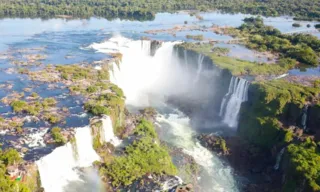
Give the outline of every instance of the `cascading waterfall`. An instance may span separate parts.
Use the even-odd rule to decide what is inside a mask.
[[[101,160],[97,154],[94,150],[92,146],[92,138],[89,125],[85,127],[76,129],[75,138],[76,142],[75,143],[77,151],[77,157],[74,156],[73,145],[75,145],[70,142],[63,146],[56,148],[53,152],[37,161],[36,162],[39,170],[42,187],[44,188],[46,192],[63,192],[65,187],[67,186],[69,182],[77,181],[81,181],[77,172],[74,168],[81,167],[87,167],[91,166],[94,161]]]
[[[234,85],[236,78],[232,76],[229,86],[227,94],[223,97],[223,98],[220,109],[219,116],[222,116],[220,117],[224,116],[225,108],[227,103],[226,103],[230,96],[234,91]]]
[[[195,81],[193,82],[197,83],[199,81],[200,75],[202,71],[204,56],[205,55],[199,54],[198,59],[198,67]]]
[[[184,50],[184,58],[185,64],[184,62],[186,71],[188,71],[189,65],[188,66],[188,61],[187,50]]]
[[[173,48],[177,42],[163,42],[153,57],[147,54],[148,50],[141,48],[141,41],[126,40],[127,44],[115,43],[111,43],[124,38],[122,37],[113,37],[109,41],[91,45],[90,47],[100,52],[108,53],[116,49],[123,55],[121,66],[121,70],[113,70],[111,73],[111,81],[123,89],[126,99],[126,104],[137,108],[151,106],[156,107],[160,111],[164,110],[165,103],[163,98],[168,95],[182,95],[186,93],[186,89],[190,90],[194,88],[194,83],[190,85],[190,81],[194,81],[195,72],[189,74],[187,56],[187,51],[184,52],[185,56],[184,63],[177,58],[177,55]],[[184,152],[194,157],[199,165],[205,169],[206,174],[201,176],[200,180],[208,185],[204,186],[202,191],[214,192],[215,191],[238,191],[236,184],[232,175],[232,169],[221,162],[219,158],[212,153],[195,140],[193,131],[189,124],[189,118],[185,117],[176,117],[176,109],[171,109],[172,113],[163,115],[157,119],[158,123],[162,125],[169,124],[171,128],[166,132],[165,140],[168,139],[168,142],[178,147],[183,148]],[[203,56],[199,56],[198,61],[198,74],[202,72],[202,66]],[[156,102],[150,102],[148,101],[156,99]],[[171,139],[173,134],[174,139]],[[115,49],[114,45],[117,45]]]
[[[113,130],[112,121],[110,117],[108,116],[103,116],[101,120],[102,120],[102,126],[103,134],[101,134],[102,139],[103,137],[104,142],[109,142],[115,146],[118,146],[121,142],[114,134]]]
[[[151,55],[151,42],[147,40],[141,40],[141,48],[145,54],[152,56]]]
[[[274,165],[274,169],[277,170],[280,168],[280,164],[282,159],[282,157],[285,151],[285,148],[286,147],[282,148],[280,152],[278,154],[276,160],[276,164]]]
[[[249,83],[246,79],[236,77],[232,77],[230,83],[228,92],[223,99],[220,109],[220,115],[223,119],[223,123],[227,124],[229,127],[236,128],[238,124],[238,117],[240,109],[242,102],[247,101],[248,97],[248,91]]]

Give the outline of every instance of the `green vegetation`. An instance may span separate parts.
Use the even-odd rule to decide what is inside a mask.
[[[56,66],[56,70],[60,73],[62,80],[72,81],[73,82],[72,86],[69,86],[69,90],[73,93],[87,95],[93,95],[98,93],[104,90],[109,88],[109,86],[112,86],[105,80],[109,80],[109,68],[105,66],[101,70],[97,70],[90,66],[67,65],[62,65],[64,66]]]
[[[230,51],[230,49],[228,48],[216,47],[215,46],[212,50],[213,53],[217,55],[221,55],[219,56],[223,55],[227,55]]]
[[[258,17],[256,18],[246,18],[244,23],[238,28],[241,32],[242,36],[247,37],[248,40],[247,45],[249,48],[256,49],[262,51],[269,51],[279,53],[282,57],[295,59],[300,62],[305,64],[312,65],[319,65],[319,60],[318,56],[320,52],[320,40],[316,37],[311,35],[303,34],[297,34],[289,35],[283,34],[278,30],[272,27],[264,25],[262,18]]]
[[[126,147],[125,151],[126,155],[117,157],[109,164],[104,164],[100,170],[100,173],[106,176],[111,179],[111,182],[114,187],[127,186],[131,184],[136,180],[147,174],[151,173],[160,175],[165,174],[174,175],[178,172],[172,162],[167,150],[159,144],[159,140],[151,123],[145,120],[141,120],[141,121],[137,127],[136,133],[141,137],[137,140],[134,143]]]
[[[23,110],[27,110],[28,106],[27,102],[18,100],[17,101],[13,101],[11,104],[11,108],[12,107],[14,112],[19,113],[25,111]]]
[[[288,150],[289,164],[287,176],[291,179],[286,179],[289,180],[284,187],[287,190],[291,188],[290,184],[290,180],[295,183],[302,183],[306,181],[305,191],[320,191],[320,163],[319,165],[320,157],[320,152],[319,148],[315,142],[310,139],[305,140],[307,141],[297,144],[292,144],[288,146]]]
[[[63,79],[75,81],[88,78],[94,78],[90,72],[90,68],[88,67],[83,67],[76,65],[59,65],[61,66],[56,66],[56,70],[60,72]]]
[[[61,117],[57,114],[56,113],[52,113],[46,112],[43,116],[45,120],[52,124],[55,124],[61,121]]]
[[[320,88],[307,87],[300,85],[291,83],[281,80],[272,80],[274,81],[260,82],[253,83],[250,88],[254,94],[250,102],[247,102],[242,106],[238,131],[240,135],[258,145],[269,149],[273,146],[289,142],[292,140],[292,134],[280,120],[285,120],[286,125],[295,125],[296,121],[301,113],[301,109],[307,101],[312,101],[317,97],[320,92]]]
[[[188,39],[191,39],[199,41],[203,41],[204,40],[204,36],[202,35],[186,35],[187,40]]]
[[[153,19],[156,12],[183,10],[196,10],[205,11],[209,9],[218,9],[232,13],[243,12],[241,13],[259,14],[268,16],[289,15],[293,15],[301,19],[320,19],[319,0],[310,1],[304,0],[277,0],[269,1],[249,0],[251,1],[241,0],[236,1],[228,0],[187,0],[183,1],[175,0],[147,0],[130,1],[94,0],[84,0],[80,2],[75,0],[53,0],[49,1],[43,0],[31,0],[27,2],[22,0],[2,0],[0,3],[0,17],[37,17],[48,18],[61,15],[67,18],[72,17],[78,17],[85,18],[93,16],[104,17],[110,19],[118,17],[125,19],[131,19],[148,20]]]
[[[113,124],[114,131],[117,136],[121,135],[122,126],[124,121],[124,117],[125,103],[123,98],[118,95],[123,95],[122,90],[115,86],[112,86],[117,89],[113,89],[118,93],[108,93],[93,97],[86,103],[85,104],[85,110],[86,110],[94,115],[104,115],[102,114],[108,115],[111,117]]]
[[[293,23],[292,26],[295,27],[301,27],[301,24],[297,23]]]
[[[42,102],[42,103],[38,101],[32,101],[28,103],[28,102],[21,100],[16,100],[12,102],[10,104],[14,112],[19,113],[26,113],[32,115],[37,116],[43,111],[49,110],[50,108],[55,107],[55,106],[57,102],[54,98],[45,98]],[[32,98],[33,97],[37,96],[37,94],[32,94]],[[50,115],[44,116],[49,118],[46,119],[52,119],[48,117]]]
[[[203,54],[209,57],[215,65],[223,69],[227,69],[234,75],[276,75],[274,74],[280,75],[286,72],[291,68],[294,63],[295,66],[295,61],[292,59],[284,58],[280,59],[278,63],[281,63],[281,65],[275,64],[258,63],[236,59],[226,56],[222,56],[219,54],[217,54],[217,49],[211,49],[212,45],[205,43],[206,44],[183,43],[175,46],[179,49],[187,49],[188,51],[192,51]]]
[[[157,134],[151,122],[148,121],[144,119],[142,119],[138,125],[136,127],[134,131],[134,134],[144,137],[148,137],[155,138],[157,137]]]
[[[15,149],[10,148],[8,149],[3,152],[1,150],[1,158],[0,158],[1,160],[6,166],[15,164],[15,163],[19,164],[18,163],[22,162],[22,159],[19,154]]]
[[[103,143],[101,140],[101,135],[100,135],[102,131],[102,127],[103,125],[101,120],[98,121],[94,123],[90,124],[91,132],[93,140],[93,148],[97,151],[102,147]]]
[[[40,97],[39,96],[37,93],[33,92],[32,94],[31,92],[31,97],[36,98]]]
[[[57,127],[55,127],[51,129],[51,134],[53,139],[55,143],[60,144],[62,145],[66,143],[66,139],[64,137],[61,132],[61,128]]]
[[[53,98],[45,98],[42,103],[42,104],[44,108],[53,107],[57,104],[57,101]]]
[[[11,180],[7,174],[7,166],[8,166],[22,162],[22,159],[19,154],[15,149],[10,148],[3,151],[1,149],[0,151],[0,191],[9,192],[31,192],[31,191],[27,186],[20,182],[16,181],[11,181]]]

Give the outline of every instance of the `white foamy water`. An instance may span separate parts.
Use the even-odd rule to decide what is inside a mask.
[[[105,142],[109,142],[113,144],[115,146],[119,146],[117,145],[121,144],[121,140],[119,140],[119,138],[114,135],[113,127],[112,125],[112,121],[110,117],[108,116],[103,116],[102,121],[102,129],[103,133],[101,135],[103,139]]]
[[[209,192],[212,191],[217,192],[215,191],[221,192],[238,191],[237,188],[236,183],[232,175],[232,170],[230,166],[226,166],[222,164],[221,160],[198,142],[194,138],[195,134],[196,134],[190,126],[190,119],[180,114],[170,114],[166,116],[158,116],[157,120],[159,124],[170,126],[164,131],[168,131],[171,133],[166,133],[166,135],[173,135],[173,138],[167,137],[169,139],[163,138],[168,142],[180,148],[182,148],[185,153],[193,157],[197,163],[204,168],[208,175],[204,175],[200,176],[202,181],[200,181],[203,185],[203,191]]]
[[[199,54],[198,59],[198,67],[195,81],[196,84],[199,80],[200,75],[202,71],[202,68],[204,57],[202,54]]]
[[[44,135],[47,133],[48,129],[49,128],[44,128],[46,129],[37,129],[31,130],[31,133],[27,134],[24,139],[24,141],[28,146],[29,147],[34,148],[45,147],[46,145],[44,141]]]
[[[154,94],[160,95],[160,90],[166,90],[161,95],[177,94],[185,91],[184,88],[193,83],[186,80],[189,74],[180,73],[178,78],[176,71],[184,71],[181,66],[177,65],[178,60],[173,53],[173,46],[180,42],[165,42],[157,51],[154,56],[150,56],[150,49],[146,46],[150,46],[150,42],[141,40],[135,41],[118,36],[110,39],[110,40],[99,44],[95,43],[89,46],[98,52],[109,53],[113,53],[116,49],[123,55],[121,64],[120,65],[120,70],[114,62],[111,72],[110,70],[110,80],[122,88],[126,97],[126,103],[134,106],[145,107],[150,106],[149,95]],[[171,83],[175,81],[175,85]]]
[[[227,124],[228,126],[233,128],[237,128],[238,124],[238,122],[239,113],[241,106],[242,102],[247,101],[248,97],[248,92],[249,82],[242,78],[234,77],[233,76],[230,82],[229,88],[228,92],[223,99],[220,110],[220,116],[223,117],[223,123]]]
[[[96,43],[90,46],[100,52],[111,53],[117,50],[123,55],[119,70],[115,65],[111,73],[111,81],[123,89],[126,96],[126,103],[135,107],[145,107],[154,104],[150,100],[155,99],[162,100],[156,103],[161,104],[164,97],[168,95],[179,94],[183,94],[187,88],[194,87],[195,73],[200,76],[202,69],[203,56],[199,56],[198,61],[198,67],[197,71],[189,74],[189,69],[186,52],[184,62],[180,63],[176,53],[172,49],[177,42],[164,42],[153,57],[149,55],[150,49],[147,48],[148,43],[144,41],[140,41],[126,40],[122,37],[116,37],[99,44]],[[170,127],[166,135],[167,142],[183,149],[185,153],[194,157],[197,163],[205,169],[206,174],[201,180],[208,185],[203,187],[203,191],[207,192],[223,192],[238,191],[236,185],[235,181],[232,175],[232,169],[228,166],[224,166],[218,157],[213,154],[208,150],[200,145],[193,136],[195,134],[190,126],[189,119],[178,114],[178,112],[167,116],[162,115],[157,118],[158,123],[163,126],[168,124]]]
[[[90,130],[89,126],[81,128],[77,128],[75,134],[76,142],[76,152],[73,150],[74,148],[71,143],[67,143],[66,145],[56,148],[53,152],[37,161],[36,163],[39,169],[42,187],[44,188],[46,192],[64,192],[64,187],[68,185],[68,183],[76,181],[81,181],[80,177],[75,168],[80,167],[86,167],[91,166],[93,162],[100,159],[94,150],[92,146],[92,139]]]

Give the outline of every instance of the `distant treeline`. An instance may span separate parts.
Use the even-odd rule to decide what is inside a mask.
[[[85,18],[93,16],[108,18],[108,19],[117,18],[145,20],[149,20],[154,18],[155,13],[165,11],[190,10],[196,10],[205,11],[209,9],[216,9],[231,13],[235,13],[239,12],[243,13],[258,14],[268,16],[291,15],[303,19],[311,19],[320,20],[320,0],[234,0],[0,0],[0,17],[35,17],[48,18],[55,17],[60,15]]]

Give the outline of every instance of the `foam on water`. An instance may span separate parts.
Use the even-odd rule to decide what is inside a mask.
[[[48,128],[44,128],[46,129],[39,129],[41,130],[36,129],[34,130],[30,133],[25,136],[24,141],[28,146],[28,147],[33,148],[45,147],[46,145],[44,141],[44,135],[48,132]]]

